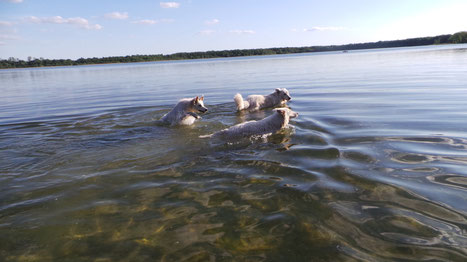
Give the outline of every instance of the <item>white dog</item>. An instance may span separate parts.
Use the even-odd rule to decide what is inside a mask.
[[[161,118],[161,121],[168,123],[172,125],[192,125],[196,119],[202,118],[195,113],[199,112],[203,113],[208,110],[204,105],[204,99],[203,95],[200,99],[198,96],[194,98],[186,98],[179,101],[175,107]]]
[[[240,111],[245,109],[254,111],[257,110],[268,107],[272,107],[280,105],[285,105],[285,103],[291,99],[290,95],[288,90],[284,88],[277,88],[274,93],[265,96],[263,95],[252,95],[248,96],[244,101],[242,95],[238,93],[234,96],[234,100],[237,106],[237,110]]]
[[[257,121],[251,121],[245,122],[217,132],[213,134],[209,135],[200,136],[200,138],[218,138],[226,140],[235,140],[252,136],[260,136],[273,134],[284,128],[288,126],[289,120],[291,118],[295,118],[299,114],[287,108],[277,108],[273,114],[261,120]]]

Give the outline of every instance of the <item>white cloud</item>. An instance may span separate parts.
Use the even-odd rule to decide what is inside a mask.
[[[15,40],[19,39],[18,37],[14,35],[10,35],[0,34],[0,40]]]
[[[0,26],[6,26],[4,27],[11,26],[15,23],[7,21],[6,21],[0,21]]]
[[[199,32],[199,34],[204,35],[211,35],[215,33],[215,31],[213,30],[203,30]]]
[[[176,20],[172,19],[162,19],[158,20],[160,23],[172,23]]]
[[[14,3],[21,3],[24,1],[22,0],[2,0],[4,1]]]
[[[220,21],[217,19],[214,19],[210,20],[206,20],[205,23],[207,25],[214,25],[219,23]]]
[[[239,34],[239,35],[242,34],[255,34],[256,32],[252,30],[231,30],[230,33]]]
[[[110,19],[114,19],[123,20],[128,18],[129,17],[127,12],[111,12],[113,13],[108,13],[104,15],[106,18]]]
[[[135,24],[152,25],[162,23],[171,23],[175,21],[172,19],[166,19],[154,20],[148,19],[144,19],[142,20],[132,21],[131,23]]]
[[[39,24],[64,24],[75,25],[81,28],[92,30],[98,30],[102,29],[102,26],[98,24],[90,24],[88,20],[80,17],[70,18],[64,18],[60,16],[46,17],[38,18],[40,17],[31,16],[26,18],[26,21],[29,22]]]
[[[160,2],[160,7],[165,8],[178,8],[180,7],[180,3],[174,2]]]
[[[306,32],[319,31],[337,31],[346,29],[343,27],[328,26],[316,26],[309,29],[304,29],[302,30]]]
[[[138,24],[144,24],[149,25],[156,24],[159,22],[155,20],[143,19],[145,20],[140,20],[131,22],[131,23]]]
[[[17,35],[1,34],[0,35],[0,45],[5,46],[3,45],[7,45],[7,42],[14,40],[18,40],[20,39]]]

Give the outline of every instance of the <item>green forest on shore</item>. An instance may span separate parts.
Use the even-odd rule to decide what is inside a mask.
[[[410,38],[411,39],[384,41],[340,45],[318,46],[296,47],[266,48],[260,49],[242,49],[217,51],[195,52],[183,52],[165,55],[161,54],[149,55],[139,55],[119,56],[96,58],[98,57],[88,58],[80,58],[75,60],[69,59],[53,59],[33,58],[29,57],[27,61],[22,60],[12,57],[4,60],[0,60],[0,69],[11,68],[41,67],[54,66],[67,66],[96,64],[119,63],[146,62],[176,60],[217,58],[264,55],[285,54],[333,51],[341,51],[380,48],[419,46],[443,44],[450,44],[467,43],[467,31],[453,34],[449,34],[430,37]]]

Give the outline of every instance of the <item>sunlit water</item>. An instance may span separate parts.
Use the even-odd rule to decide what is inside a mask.
[[[112,65],[6,70],[0,72],[0,261],[388,261],[467,261],[467,45],[444,46],[224,59]],[[292,127],[269,138],[230,144],[214,143],[198,137],[247,120],[260,119],[271,114],[271,109],[252,114],[236,114],[232,97],[236,94],[268,94],[276,88],[287,88],[293,96],[289,106],[301,115],[291,122]],[[203,94],[209,111],[191,127],[167,127],[156,123],[179,99]]]

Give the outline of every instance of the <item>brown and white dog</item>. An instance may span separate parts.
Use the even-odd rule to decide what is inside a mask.
[[[225,140],[237,140],[243,138],[247,138],[253,136],[260,136],[273,134],[284,128],[288,126],[290,118],[295,118],[299,114],[287,108],[277,108],[273,114],[261,120],[257,121],[250,121],[239,124],[236,125],[209,135],[200,136],[200,138],[219,138]]]
[[[248,96],[246,100],[244,100],[241,94],[238,93],[233,97],[237,107],[237,111],[245,110],[249,110],[253,111],[269,107],[272,107],[280,105],[285,105],[285,103],[291,99],[289,92],[286,88],[277,88],[273,93],[265,96],[263,95],[252,95]]]
[[[204,105],[204,96],[200,97],[196,96],[195,98],[187,98],[181,99],[173,109],[162,117],[161,121],[168,123],[171,125],[192,125],[196,119],[202,118],[195,113],[199,113],[197,112],[203,113],[208,110]]]

